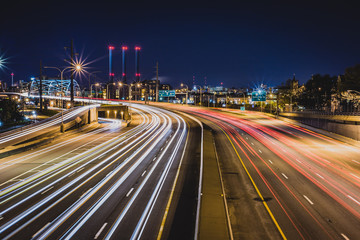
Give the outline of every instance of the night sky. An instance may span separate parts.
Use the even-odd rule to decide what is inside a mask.
[[[7,58],[7,69],[0,70],[0,79],[10,81],[10,73],[15,72],[15,80],[23,79],[28,81],[31,76],[38,76],[40,59],[45,65],[62,67],[66,66],[63,60],[65,56],[64,46],[68,45],[73,38],[76,50],[82,57],[94,62],[89,65],[88,71],[102,71],[99,77],[106,80],[108,72],[107,46],[111,44],[115,46],[114,67],[115,77],[121,75],[121,57],[120,46],[125,43],[130,49],[128,57],[128,76],[134,76],[134,45],[142,46],[140,68],[142,79],[154,78],[156,61],[159,61],[159,72],[163,83],[168,83],[177,88],[181,82],[191,85],[193,74],[196,78],[196,84],[203,85],[205,75],[209,85],[215,86],[223,82],[225,87],[252,87],[257,84],[278,85],[295,74],[302,84],[316,73],[336,75],[343,73],[346,67],[360,63],[360,14],[357,6],[339,1],[336,5],[328,2],[317,3],[302,1],[296,5],[290,1],[279,3],[262,2],[242,3],[238,1],[219,1],[215,2],[183,1],[176,4],[172,1],[162,3],[154,1],[118,1],[114,2],[100,1],[96,3],[73,1],[13,1],[0,9],[0,54]],[[47,69],[46,74],[55,76],[58,72]],[[87,79],[81,78],[80,84],[87,84]]]

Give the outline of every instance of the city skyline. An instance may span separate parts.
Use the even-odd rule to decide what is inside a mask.
[[[355,28],[359,18],[354,12],[354,5],[339,4],[335,5],[318,3],[306,4],[273,4],[262,2],[258,4],[244,3],[239,7],[233,2],[226,2],[220,5],[212,3],[185,3],[172,6],[168,4],[152,4],[141,2],[137,5],[130,3],[117,4],[113,3],[94,5],[77,2],[49,3],[39,1],[30,3],[23,2],[21,8],[10,4],[2,10],[2,27],[0,41],[1,54],[8,58],[7,69],[0,72],[1,79],[10,81],[10,75],[13,71],[16,79],[28,80],[31,76],[38,75],[40,59],[46,65],[62,67],[66,64],[63,60],[65,53],[63,49],[74,38],[76,50],[91,61],[96,60],[89,67],[95,71],[102,71],[104,80],[108,69],[107,47],[111,44],[115,46],[114,59],[114,73],[120,77],[121,71],[121,45],[127,45],[131,50],[136,45],[142,46],[140,69],[143,80],[154,77],[156,61],[159,61],[159,72],[165,83],[174,85],[180,81],[191,83],[194,74],[198,84],[203,83],[206,76],[208,85],[216,86],[223,82],[226,87],[251,87],[255,84],[280,85],[295,74],[300,83],[304,83],[315,73],[335,75],[342,74],[346,68],[359,63],[360,50],[356,43],[360,40],[360,33],[350,30]],[[133,52],[129,51],[128,73],[131,77],[134,72],[134,60]],[[65,17],[59,18],[59,14],[67,15],[69,5],[74,13],[74,18]]]

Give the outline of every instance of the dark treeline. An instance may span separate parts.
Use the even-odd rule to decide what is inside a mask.
[[[334,76],[327,74],[322,75],[320,74],[314,74],[304,85],[300,86],[298,85],[298,81],[294,79],[289,79],[286,83],[279,87],[279,91],[281,104],[282,108],[287,104],[292,105],[292,110],[296,110],[302,107],[306,109],[328,111],[359,111],[360,95],[360,64],[355,65],[346,69],[344,75]]]

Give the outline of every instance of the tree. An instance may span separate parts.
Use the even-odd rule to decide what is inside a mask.
[[[319,74],[315,74],[306,82],[304,94],[301,95],[300,100],[300,104],[304,105],[307,108],[312,109],[316,109],[320,110],[326,107],[330,106],[331,94],[335,91],[337,82],[337,76],[331,76],[327,74],[323,75]]]
[[[9,99],[4,99],[0,100],[0,110],[1,108],[0,114],[0,118],[2,122],[6,124],[11,123],[18,121],[20,121],[22,118],[21,114],[20,114],[17,102]]]
[[[359,91],[360,91],[360,64],[354,65],[356,66],[346,68],[344,76],[344,80],[341,84],[340,87],[340,91],[354,90]]]

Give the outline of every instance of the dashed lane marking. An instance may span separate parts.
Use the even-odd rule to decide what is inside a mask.
[[[94,239],[97,239],[100,235],[102,231],[103,231],[107,224],[108,223],[104,223],[103,225],[99,230],[95,236]]]
[[[324,177],[317,173],[316,174],[316,175],[323,179],[324,179]]]
[[[302,196],[312,205],[315,204],[305,195]]]
[[[288,179],[288,177],[283,173],[281,173],[285,179]]]
[[[127,194],[126,193],[126,197],[128,197],[134,189],[135,188],[131,188]]]

